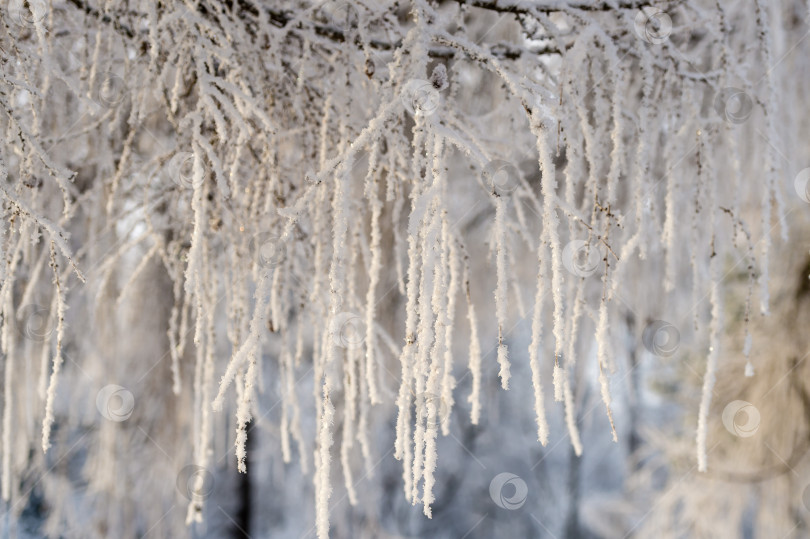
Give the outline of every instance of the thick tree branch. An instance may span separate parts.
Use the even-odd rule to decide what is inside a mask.
[[[519,5],[510,0],[455,0],[458,4],[504,13],[526,14],[531,13],[550,13],[573,9],[585,11],[611,11],[615,9],[611,3],[605,2],[590,2],[582,0],[567,2],[539,2],[534,6],[527,7],[523,4]],[[632,10],[651,5],[648,0],[631,0],[618,3],[618,8]]]

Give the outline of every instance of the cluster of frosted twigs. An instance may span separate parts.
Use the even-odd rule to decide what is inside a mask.
[[[458,372],[469,368],[471,391],[466,396],[475,425],[482,416],[483,324],[493,324],[498,375],[505,390],[514,382],[509,365],[525,355],[531,366],[538,441],[548,443],[543,373],[551,370],[554,401],[561,401],[572,446],[582,452],[575,411],[576,362],[588,356],[590,323],[595,329],[598,382],[614,440],[618,437],[611,407],[610,374],[616,369],[610,324],[619,284],[637,278],[638,259],[660,258],[660,279],[668,292],[677,282],[690,282],[696,300],[709,285],[720,282],[721,255],[739,253],[747,259],[752,285],[758,273],[762,311],[768,311],[767,263],[772,220],[784,220],[776,183],[778,160],[769,148],[764,150],[764,181],[746,185],[741,158],[749,131],[700,104],[724,88],[742,86],[757,108],[751,119],[773,141],[776,137],[773,86],[755,65],[769,65],[772,45],[764,2],[755,1],[756,25],[731,32],[727,9],[712,2],[664,2],[655,6],[673,22],[670,34],[652,39],[643,25],[653,15],[651,4],[624,2],[325,2],[301,10],[298,2],[115,2],[55,1],[4,12],[0,28],[0,309],[4,355],[2,497],[12,497],[14,424],[23,414],[17,393],[26,389],[15,381],[22,353],[40,356],[38,398],[42,399],[42,449],[49,449],[63,342],[71,338],[63,325],[69,299],[90,294],[95,306],[123,302],[153,262],[162,265],[173,284],[168,336],[174,394],[193,391],[194,462],[203,468],[213,466],[214,413],[224,409],[236,411],[235,451],[240,471],[245,471],[247,430],[254,419],[257,392],[263,387],[263,361],[276,362],[283,394],[280,426],[282,456],[289,463],[295,446],[303,470],[308,471],[310,451],[296,381],[311,361],[316,415],[314,460],[318,536],[326,537],[336,434],[344,483],[351,503],[356,503],[353,455],[361,455],[368,473],[374,468],[369,434],[371,406],[396,403],[396,458],[402,460],[405,495],[429,517],[433,500],[438,433],[448,434]],[[698,461],[706,469],[707,421],[723,329],[722,289],[711,285],[708,366],[699,410]],[[451,217],[460,191],[483,188],[487,237],[466,234]],[[30,340],[14,330],[19,306],[45,304],[47,319],[59,327],[47,339]],[[514,304],[524,311],[522,289],[535,287],[529,350],[515,350],[508,343]],[[493,162],[511,162],[493,136],[491,123],[502,122],[510,142],[527,143],[531,166],[506,166],[506,187]],[[487,74],[490,112],[484,120],[463,112],[469,73]],[[470,283],[483,282],[483,275],[494,275],[493,319],[477,315]],[[386,287],[392,283],[404,300],[403,324],[381,324],[381,306],[392,304]],[[597,266],[584,275],[566,249],[575,240],[597,254]],[[466,365],[454,364],[455,336],[461,327],[470,336]],[[762,223],[746,224],[740,208],[747,199],[761,200]],[[390,359],[399,359],[399,387],[389,392],[381,372]],[[193,499],[189,505],[189,521],[202,518],[203,500]],[[68,136],[86,150],[50,150]],[[477,245],[488,243],[492,256],[485,260],[470,254]],[[102,233],[120,236],[107,250],[97,248]],[[536,280],[522,278],[529,250]],[[763,234],[760,252],[755,252],[749,227]],[[508,31],[485,34],[501,16]],[[745,81],[764,76],[764,95]],[[133,271],[126,269],[132,251],[142,254]],[[123,269],[127,277],[118,289],[110,282]]]

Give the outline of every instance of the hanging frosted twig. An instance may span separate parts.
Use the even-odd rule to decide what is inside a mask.
[[[66,308],[65,297],[65,292],[60,282],[58,266],[56,259],[55,245],[52,241],[50,247],[51,252],[50,263],[54,276],[54,282],[56,299],[56,345],[52,371],[47,391],[44,419],[42,429],[42,446],[43,452],[47,452],[51,444],[50,440],[51,430],[54,420],[54,402],[56,395],[56,388],[63,361],[62,353],[64,334],[64,317]]]
[[[535,296],[532,323],[532,338],[529,349],[530,363],[534,393],[534,402],[538,440],[544,445],[548,443],[549,429],[545,409],[544,396],[541,377],[541,367],[540,360],[542,341],[542,315],[546,291],[545,287],[547,263],[546,251],[542,242],[538,248],[539,266],[537,281],[537,290]],[[558,388],[561,384],[559,360],[554,362],[554,387],[555,401],[557,398]]]
[[[497,282],[495,295],[496,313],[498,324],[498,343],[497,356],[500,367],[499,375],[503,389],[508,389],[510,376],[510,366],[508,358],[508,349],[504,341],[504,327],[506,319],[507,280],[506,257],[507,259],[505,236],[505,202],[500,195],[494,194],[494,202],[496,210],[495,222]]]

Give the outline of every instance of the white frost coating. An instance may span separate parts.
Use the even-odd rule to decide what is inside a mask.
[[[372,404],[377,404],[382,402],[377,388],[375,364],[376,360],[375,337],[376,288],[378,285],[381,266],[382,252],[380,247],[381,235],[379,219],[382,209],[382,204],[377,193],[378,189],[377,181],[378,175],[376,168],[379,148],[379,144],[374,144],[369,155],[368,173],[365,182],[365,195],[372,207],[371,224],[371,261],[369,269],[369,282],[366,300],[365,330],[366,328],[365,342],[366,352],[364,373],[369,391],[370,400]]]
[[[712,286],[709,293],[710,307],[709,344],[706,370],[704,376],[698,419],[697,434],[697,451],[698,471],[706,472],[708,466],[707,455],[708,420],[717,373],[720,346],[723,327],[723,297],[719,286]],[[721,271],[719,257],[714,255],[714,241],[715,221],[712,217],[708,223],[711,236],[701,248],[710,254],[709,265],[709,277],[712,282],[718,282],[721,277]],[[708,185],[707,204],[714,209],[717,198],[717,188],[715,180],[715,169],[712,155],[706,155],[706,175],[709,179]],[[710,130],[709,137],[714,133]]]
[[[431,503],[435,500],[433,492],[435,481],[434,473],[436,469],[438,458],[436,440],[439,428],[444,421],[442,415],[446,409],[441,399],[441,385],[445,338],[442,332],[448,327],[447,305],[449,278],[449,260],[448,227],[446,211],[442,208],[436,219],[441,221],[441,232],[437,239],[440,256],[439,263],[436,267],[431,305],[435,319],[434,331],[436,336],[433,345],[426,385],[427,393],[430,397],[426,402],[425,419],[426,425],[423,496],[423,514],[432,519]],[[445,198],[445,178],[442,172],[442,144],[438,138],[434,149],[436,157],[434,164],[433,173],[440,188],[442,204]]]
[[[534,392],[534,400],[538,439],[544,446],[548,443],[548,424],[545,409],[544,395],[541,378],[540,351],[542,344],[542,312],[545,295],[545,274],[547,265],[544,246],[542,242],[538,248],[539,264],[536,293],[533,312],[532,325],[532,338],[529,349],[530,365],[532,376],[532,384]],[[558,372],[559,366],[555,364],[553,377],[555,400],[558,392]]]
[[[55,224],[45,217],[37,215],[30,207],[19,198],[0,185],[0,190],[7,199],[20,209],[22,213],[34,219],[36,223],[48,232],[51,241],[55,243],[59,248],[63,256],[69,260],[78,278],[85,283],[85,278],[83,274],[75,265],[70,248],[65,238],[67,234]]]
[[[555,364],[553,368],[553,372],[552,376],[553,380],[553,392],[554,400],[558,402],[562,402],[564,398],[563,396],[564,384],[564,369],[559,364]]]
[[[448,417],[441,423],[442,433],[445,436],[449,435],[449,415],[454,405],[453,390],[457,384],[452,372],[453,360],[453,330],[455,326],[455,314],[459,284],[460,260],[459,262],[456,242],[449,232],[449,225],[445,216],[442,225],[443,242],[447,247],[447,263],[449,267],[449,281],[447,291],[447,307],[446,311],[443,371],[441,385],[441,400],[446,406]]]
[[[419,325],[417,331],[417,354],[415,368],[415,390],[417,411],[421,411],[421,417],[418,412],[414,432],[413,478],[411,488],[411,501],[414,505],[418,500],[418,484],[423,475],[427,455],[426,450],[427,439],[425,435],[430,436],[427,413],[429,411],[428,404],[435,393],[429,393],[431,389],[428,384],[431,373],[431,362],[434,339],[438,340],[435,331],[435,321],[436,299],[446,297],[446,292],[439,291],[442,273],[437,254],[440,237],[439,223],[440,219],[437,210],[438,201],[434,202],[427,218],[422,264],[422,277],[420,285]],[[429,142],[428,147],[433,146]]]
[[[745,377],[751,377],[755,374],[753,365],[750,359],[750,353],[752,346],[752,335],[747,332],[748,328],[746,326],[746,330],[747,333],[745,337],[743,349],[743,354],[746,359],[745,372]]]
[[[337,365],[338,338],[332,334],[326,345],[326,357],[324,363],[324,370],[322,414],[319,418],[318,433],[320,465],[316,473],[316,518],[319,538],[328,537],[329,521],[329,509],[328,505],[332,490],[330,478],[330,470],[333,420],[335,411],[329,396],[332,388],[336,382],[333,378]],[[338,165],[334,179],[334,191],[332,203],[333,220],[332,257],[329,272],[330,299],[329,306],[329,328],[344,306],[344,296],[346,292],[346,262],[349,200],[346,192],[354,162],[354,155],[351,155]]]
[[[765,152],[765,182],[763,182],[763,190],[761,210],[762,216],[761,224],[763,233],[760,266],[760,310],[763,315],[768,315],[770,299],[769,276],[772,221],[772,207],[776,206],[778,222],[782,225],[783,240],[787,240],[784,222],[784,209],[780,190],[776,188],[777,179],[779,175],[779,159],[773,144],[779,145],[779,138],[774,123],[778,117],[779,101],[776,97],[773,79],[773,69],[768,67],[762,77],[766,81],[764,100],[768,105],[764,110],[765,120],[765,128],[769,142]],[[773,66],[771,35],[767,10],[769,6],[760,0],[755,0],[755,10],[759,41],[763,62],[765,66]]]
[[[51,428],[54,421],[54,414],[53,410],[56,393],[56,387],[63,362],[62,351],[62,344],[64,336],[64,317],[66,309],[64,290],[61,287],[58,268],[56,261],[56,255],[54,242],[51,242],[51,265],[54,276],[54,283],[56,290],[56,313],[57,337],[56,350],[53,361],[53,367],[47,391],[46,399],[45,412],[42,429],[42,446],[43,452],[47,452],[50,446],[50,440]]]
[[[396,425],[395,458],[403,460],[403,479],[405,496],[409,499],[413,490],[411,431],[411,413],[412,399],[414,395],[415,363],[420,306],[425,301],[424,297],[420,300],[420,284],[429,270],[418,263],[423,257],[421,242],[428,243],[423,239],[424,231],[417,235],[408,233],[408,256],[406,320],[405,329],[405,341],[400,358],[401,370],[399,391],[397,401],[398,412]],[[423,117],[417,116],[414,131],[413,147],[421,149],[425,142],[425,130],[419,129],[423,122]],[[418,203],[423,187],[420,183],[416,183],[411,193],[411,215],[408,221],[415,219],[413,215],[420,207]],[[418,164],[420,153],[415,151],[412,168],[419,170]]]
[[[707,471],[707,453],[708,419],[712,398],[712,393],[715,385],[720,342],[720,334],[722,326],[722,308],[719,287],[713,286],[710,292],[711,315],[709,347],[706,369],[704,376],[698,419],[697,434],[697,458],[699,471],[703,472]],[[718,276],[716,256],[710,262],[710,271],[713,276]]]
[[[607,377],[606,371],[610,369],[610,364],[609,357],[611,353],[608,329],[607,292],[609,288],[609,280],[608,263],[603,277],[603,294],[601,300],[598,316],[596,330],[596,339],[599,370],[599,375],[600,391],[610,425],[612,434],[613,441],[618,442],[611,406],[612,401],[610,392],[609,381]],[[608,256],[606,252],[605,257],[606,262]],[[607,238],[608,233],[604,234]]]
[[[567,429],[571,438],[571,443],[576,456],[581,456],[583,449],[577,424],[577,413],[573,403],[574,399],[569,377],[566,373],[563,377],[564,384],[565,416]]]
[[[584,299],[586,287],[586,282],[580,279],[576,286],[577,290],[575,295],[574,306],[570,319],[569,338],[567,354],[565,360],[565,370],[573,372],[576,366],[577,355],[576,351],[577,339],[579,328],[579,324],[583,314],[585,303]],[[555,400],[564,400],[563,396],[558,397],[557,380],[555,377]],[[563,372],[560,376],[566,376]],[[554,376],[557,376],[557,371]]]
[[[553,312],[553,328],[555,356],[559,357],[562,351],[564,322],[563,317],[562,276],[562,261],[561,256],[562,248],[559,237],[558,228],[559,221],[555,210],[556,168],[552,160],[547,140],[548,118],[540,117],[539,110],[534,111],[530,119],[530,127],[537,140],[537,148],[539,156],[539,165],[541,176],[541,187],[543,198],[543,234],[550,247],[551,255],[551,271],[552,275],[551,284]]]
[[[495,294],[496,314],[498,329],[498,344],[497,357],[500,368],[499,375],[503,389],[509,389],[510,365],[508,357],[508,348],[504,343],[504,328],[506,321],[507,284],[506,265],[507,251],[505,236],[505,218],[506,204],[502,196],[493,193],[496,214],[495,219],[494,231],[496,239],[496,266],[497,282]]]
[[[480,420],[481,406],[480,400],[481,380],[481,354],[480,343],[478,333],[478,324],[474,305],[472,301],[470,293],[469,269],[465,261],[464,277],[463,278],[465,285],[465,294],[467,301],[468,317],[470,327],[469,366],[472,378],[471,391],[467,399],[471,406],[471,423],[476,426]]]
[[[5,367],[3,418],[3,436],[2,445],[3,449],[2,470],[2,497],[4,501],[9,502],[11,495],[11,445],[12,435],[13,391],[15,364],[15,356],[14,341],[8,338],[9,326],[8,320],[13,317],[11,294],[4,294],[3,303],[3,352],[6,358]]]
[[[329,449],[332,445],[332,428],[334,421],[335,409],[330,399],[328,386],[324,383],[323,390],[322,415],[319,422],[320,426],[318,432],[318,445],[315,476],[316,496],[316,526],[319,539],[326,539],[329,535],[329,512],[328,503],[332,491],[331,482],[329,477],[330,471],[331,458]]]

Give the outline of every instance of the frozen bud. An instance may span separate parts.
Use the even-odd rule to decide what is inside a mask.
[[[446,89],[448,85],[448,77],[446,67],[444,64],[437,64],[434,68],[431,75],[430,81],[433,87],[440,91]]]

